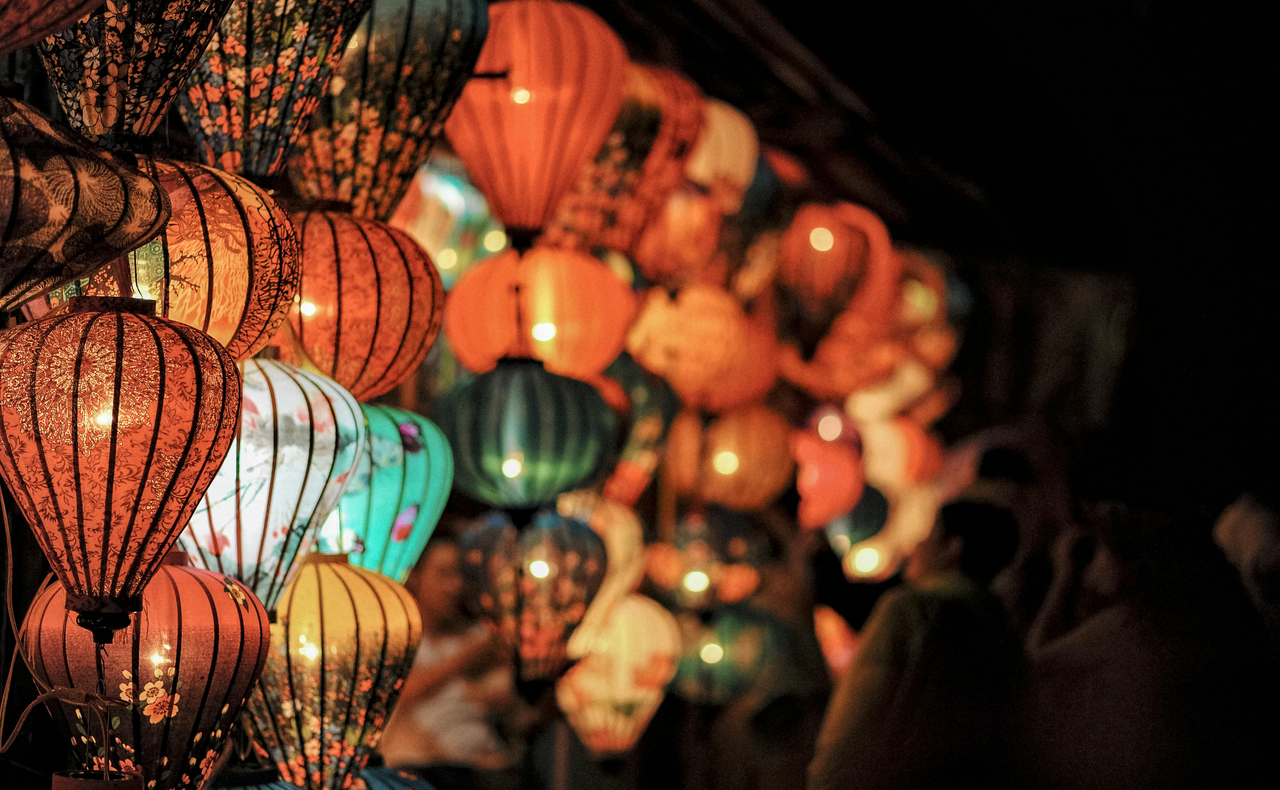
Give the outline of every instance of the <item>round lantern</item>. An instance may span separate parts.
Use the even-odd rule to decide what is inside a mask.
[[[466,600],[470,608],[496,627],[500,635],[515,649],[523,681],[554,679],[563,669],[568,659],[565,646],[600,587],[606,571],[605,545],[593,530],[581,522],[545,511],[535,514],[530,525],[519,532],[506,514],[492,513],[463,537],[461,548]]]
[[[744,114],[726,103],[713,99],[706,102],[704,125],[695,147],[688,160],[686,171],[689,180],[710,190],[724,215],[736,214],[741,207],[744,195],[752,180],[757,164],[759,141],[754,127]]]
[[[647,571],[650,579],[662,595],[664,602],[681,609],[703,610],[741,601],[756,591],[760,582],[759,566],[765,557],[766,547],[763,536],[741,515],[711,505],[703,512],[688,513],[676,523],[672,543],[651,543],[646,550]]]
[[[52,0],[9,0],[0,9],[0,55],[4,55],[32,44],[47,35],[71,24],[102,4],[102,0]]]
[[[816,430],[799,430],[791,435],[791,452],[797,466],[796,487],[799,493],[798,524],[803,529],[818,529],[853,509],[861,497],[864,483],[860,456],[853,444],[835,437],[828,439]]]
[[[380,574],[347,565],[344,556],[312,553],[280,600],[278,622],[271,625],[271,649],[260,680],[254,687],[245,706],[257,748],[276,764],[282,777],[299,787],[336,789],[349,786],[378,744],[388,715],[412,664],[421,636],[421,619],[412,595],[401,585]]]
[[[347,201],[358,216],[386,221],[393,213],[443,127],[443,122],[469,77],[488,29],[488,8],[484,0],[398,0],[386,3],[374,3],[354,34],[325,94],[289,162],[289,175],[298,193],[306,198]]]
[[[11,310],[49,290],[85,275],[154,237],[170,218],[169,202],[160,184],[125,163],[94,148],[77,135],[59,129],[50,120],[21,102],[0,96],[0,310]]]
[[[454,354],[463,365],[475,372],[490,370],[501,357],[526,356],[542,360],[550,372],[577,378],[589,378],[602,372],[620,353],[636,309],[632,291],[601,262],[583,253],[549,248],[535,248],[521,256],[510,249],[476,265],[455,284],[445,310],[444,328]]]
[[[896,254],[887,243],[886,231],[877,217],[869,211],[844,203],[828,205],[810,203],[803,206],[797,211],[783,236],[779,256],[778,282],[798,294],[802,306],[818,315],[832,307],[839,309],[846,305],[877,263],[872,258]]]
[[[140,772],[153,790],[200,787],[209,780],[244,701],[267,658],[269,634],[266,611],[250,591],[237,581],[217,573],[165,563],[143,591],[141,612],[133,615],[111,644],[96,646],[87,632],[75,626],[61,585],[48,586],[31,604],[21,634],[34,676],[45,686],[79,689],[119,700],[124,706],[108,708],[111,742],[101,743],[96,728],[88,725],[79,708],[63,703],[49,704],[55,721],[70,738],[76,761],[86,769],[101,769],[104,758],[114,769]]]
[[[288,321],[296,342],[281,342],[281,359],[300,365],[304,356],[325,374],[334,378],[361,401],[386,393],[406,380],[424,359],[439,330],[443,290],[438,273],[422,249],[405,234],[383,223],[336,212],[317,212],[298,214],[294,219],[302,245],[302,276]]]
[[[853,509],[830,522],[824,529],[829,544],[836,555],[843,558],[847,555],[852,547],[877,535],[887,522],[889,515],[889,502],[879,490],[869,485],[864,485],[860,498]]]
[[[248,585],[274,617],[279,597],[309,552],[319,530],[347,486],[367,440],[363,417],[351,394],[326,377],[273,360],[253,359],[240,363],[244,382],[239,434],[220,470],[196,509],[179,542],[195,564],[233,576]]]
[[[656,209],[632,247],[632,255],[638,268],[651,281],[670,287],[677,287],[687,282],[713,281],[717,278],[711,270],[712,261],[718,248],[723,217],[714,199],[689,186],[671,192],[662,205]]]
[[[142,592],[218,470],[235,436],[242,382],[233,360],[213,339],[190,327],[146,314],[152,304],[135,300],[80,298],[40,319],[0,334],[0,471],[67,593],[67,605],[100,642],[110,641],[110,632],[128,625],[128,613],[139,611]]]
[[[382,573],[403,583],[420,557],[444,509],[453,479],[453,457],[445,436],[433,422],[414,413],[390,407],[364,404],[363,409],[369,433],[353,477],[338,505],[320,531],[319,550],[328,553],[347,553],[351,564]]]
[[[740,305],[728,292],[713,286],[696,284],[682,288],[674,300],[662,289],[651,289],[627,337],[627,349],[642,366],[667,380],[683,401],[687,396],[695,400],[718,381],[729,375],[744,356],[749,343],[750,325]]]
[[[475,68],[476,76],[468,82],[445,126],[449,141],[502,222],[510,229],[536,230],[549,222],[561,197],[573,186],[584,166],[599,149],[622,105],[628,64],[625,48],[611,29],[591,11],[574,4],[550,0],[522,0],[490,6],[490,32]]]
[[[727,607],[719,611],[705,626],[697,616],[687,613],[678,616],[682,637],[682,653],[672,688],[676,694],[694,703],[714,705],[727,703],[747,692],[784,647],[782,626],[764,613],[742,607]]]
[[[762,405],[750,405],[726,411],[705,429],[696,459],[699,494],[704,501],[718,503],[735,510],[748,511],[765,507],[791,483],[794,466],[790,453],[790,426],[780,414]],[[694,463],[693,457],[673,461],[684,466]],[[675,446],[674,442],[668,446],[669,459]],[[683,443],[676,451],[689,452]]]
[[[724,375],[701,389],[683,393],[683,399],[686,406],[712,412],[722,412],[763,398],[771,390],[777,379],[777,360],[779,347],[771,313],[766,310],[748,318],[748,326],[745,344],[737,348],[738,355],[731,359]]]
[[[456,487],[475,499],[499,507],[528,508],[551,503],[557,495],[590,482],[602,470],[613,450],[616,436],[616,418],[595,389],[583,382],[551,374],[534,360],[512,359],[500,361],[495,369],[450,392],[437,404],[437,421],[450,442],[454,454]]]
[[[233,0],[206,49],[189,76],[186,89],[177,96],[179,109],[204,163],[262,181],[277,173],[315,110],[333,69],[337,66],[362,16],[370,8],[371,0]]]
[[[558,704],[581,741],[597,756],[617,755],[632,749],[663,699],[666,686],[674,676],[681,653],[681,634],[675,618],[661,606],[648,598],[635,594],[624,597],[612,611],[590,653],[567,672],[557,683],[556,694]]]
[[[598,592],[586,612],[581,623],[567,642],[567,655],[571,658],[580,658],[588,653],[593,642],[600,637],[611,612],[618,603],[637,589],[644,576],[645,566],[644,530],[638,516],[630,508],[608,500],[591,491],[578,491],[561,495],[557,501],[557,510],[561,515],[586,523],[601,537],[606,549],[607,570]]]

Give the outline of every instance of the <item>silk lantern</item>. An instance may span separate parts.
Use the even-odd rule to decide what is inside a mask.
[[[109,697],[124,704],[103,711],[109,717],[111,741],[104,744],[79,709],[63,702],[49,704],[54,720],[70,739],[76,762],[87,769],[101,769],[105,760],[116,770],[140,772],[150,788],[161,790],[204,786],[210,779],[247,694],[258,677],[268,653],[269,631],[265,609],[245,586],[223,575],[177,564],[181,558],[171,555],[143,591],[141,612],[132,615],[113,643],[97,646],[84,630],[73,626],[65,592],[59,584],[48,587],[31,603],[21,635],[33,674],[41,685],[76,689]]]
[[[178,106],[189,132],[204,163],[265,183],[283,164],[308,121],[371,0],[233,0],[187,82],[187,89],[178,96]]]
[[[0,310],[10,310],[46,292],[85,275],[152,238],[170,218],[169,201],[160,185],[131,166],[92,147],[78,136],[56,127],[50,120],[21,102],[0,96]]]
[[[759,141],[754,127],[744,114],[726,103],[712,99],[705,103],[705,117],[702,132],[687,162],[686,173],[690,181],[710,190],[723,214],[730,215],[738,212],[757,165]]]
[[[871,212],[851,210],[857,208],[847,203],[831,205],[808,203],[797,210],[782,238],[779,256],[778,282],[798,295],[802,306],[817,314],[833,306],[838,310],[844,307],[853,296],[862,280],[869,272],[871,255],[885,255],[882,243],[872,249],[873,237],[879,241],[884,233],[879,221]]]
[[[277,622],[271,626],[271,648],[260,681],[255,685],[245,706],[257,749],[276,764],[282,777],[299,787],[332,790],[349,786],[378,745],[385,723],[411,667],[421,636],[421,617],[412,595],[401,585],[380,574],[348,565],[343,556],[312,553],[280,600]]]
[[[616,418],[595,389],[584,382],[551,374],[538,362],[525,359],[508,359],[500,361],[495,369],[448,393],[436,407],[437,422],[450,441],[455,463],[455,486],[475,499],[498,507],[530,508],[554,502],[556,495],[591,482],[603,469],[615,446]]]
[[[370,435],[359,457],[353,480],[320,531],[320,550],[327,553],[347,553],[351,564],[382,573],[403,583],[420,557],[444,509],[453,479],[453,457],[446,438],[433,422],[414,413],[390,407],[364,404],[362,408]]]
[[[790,453],[790,426],[780,414],[762,405],[749,405],[727,411],[714,420],[702,433],[700,444],[671,442],[668,447],[668,460],[679,467],[697,471],[685,474],[685,479],[696,479],[698,496],[704,501],[718,503],[735,510],[748,511],[765,507],[791,483],[794,466]]]
[[[355,32],[317,109],[289,162],[289,176],[302,197],[349,202],[358,216],[385,221],[391,216],[443,128],[443,123],[471,73],[488,30],[488,8],[484,0],[396,0],[373,3]]]
[[[0,9],[0,55],[4,55],[32,44],[47,35],[71,24],[102,4],[102,0],[56,0],[49,2],[42,0],[8,0]]]
[[[797,519],[801,529],[811,530],[821,528],[837,517],[852,510],[862,496],[863,482],[861,458],[852,443],[839,440],[839,433],[829,439],[818,430],[797,430],[791,436],[791,452],[798,469],[796,485],[800,498]]]
[[[695,615],[685,613],[678,616],[682,637],[682,654],[672,688],[677,695],[697,704],[716,705],[728,703],[746,693],[782,651],[785,644],[781,625],[763,612],[741,606],[721,608],[706,625]]]
[[[569,670],[557,683],[556,696],[558,705],[584,745],[598,756],[613,756],[629,751],[639,739],[663,699],[666,686],[674,676],[681,651],[681,634],[675,618],[652,599],[633,594],[624,597],[612,611],[599,638],[589,654]]]
[[[561,197],[572,187],[586,162],[598,151],[622,105],[628,64],[625,48],[612,30],[591,11],[574,4],[552,0],[519,0],[490,6],[490,33],[481,51],[473,79],[466,85],[445,126],[450,143],[506,228],[534,231],[548,223]]]
[[[671,192],[661,206],[655,210],[632,247],[632,255],[637,266],[647,279],[666,287],[677,287],[692,282],[708,282],[714,284],[720,272],[713,271],[712,262],[719,246],[723,216],[713,198],[691,187],[684,187]]]
[[[444,328],[454,354],[463,365],[474,372],[490,371],[499,359],[508,355],[541,359],[551,373],[586,379],[599,374],[620,354],[635,311],[635,301],[630,289],[600,262],[584,253],[550,248],[535,248],[521,256],[510,249],[474,266],[454,286],[444,314]]]
[[[757,309],[756,314],[749,316],[745,343],[740,346],[731,346],[725,351],[737,353],[728,359],[725,372],[722,376],[697,389],[686,389],[681,398],[687,406],[715,413],[722,412],[764,398],[776,382],[779,347],[771,309]]]
[[[247,585],[274,617],[278,599],[310,551],[321,527],[349,484],[357,462],[368,442],[363,416],[352,395],[328,378],[275,360],[251,359],[240,364],[244,385],[238,437],[179,540],[196,565],[233,576]]]
[[[383,223],[337,212],[315,211],[294,216],[302,246],[302,277],[288,322],[297,343],[288,340],[280,344],[281,359],[299,365],[304,357],[363,401],[390,391],[408,378],[425,357],[440,328],[443,291],[438,273],[423,250],[405,234]]]
[[[606,549],[607,569],[599,590],[567,644],[566,651],[570,658],[576,659],[588,654],[592,643],[602,635],[611,612],[627,595],[635,591],[643,578],[645,569],[645,548],[643,527],[637,515],[631,508],[606,499],[591,491],[577,491],[563,494],[557,499],[557,510],[561,515],[586,523],[601,537]]]
[[[198,330],[148,314],[152,304],[135,300],[81,298],[46,316],[0,335],[0,471],[67,594],[67,604],[100,643],[109,642],[111,632],[129,625],[128,613],[139,611],[143,590],[217,472],[233,440],[239,412],[242,380],[233,360],[219,344]]]
[[[722,378],[728,375],[747,352],[750,328],[746,315],[732,295],[717,287],[695,284],[681,289],[673,300],[663,289],[651,289],[626,339],[627,350],[644,368],[664,378],[682,399],[689,395],[695,399]]]
[[[672,541],[652,543],[646,549],[647,573],[665,602],[680,609],[704,610],[742,601],[757,590],[761,578],[758,568],[764,557],[766,547],[759,532],[741,515],[712,506],[684,515],[675,525]]]

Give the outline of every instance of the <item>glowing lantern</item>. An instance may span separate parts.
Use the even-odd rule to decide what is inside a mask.
[[[682,633],[682,652],[672,690],[681,697],[700,704],[724,704],[744,694],[784,647],[783,627],[763,612],[739,607],[721,609],[706,626],[696,615],[684,614],[677,617]]]
[[[599,149],[622,105],[628,64],[625,49],[613,31],[591,11],[571,3],[548,0],[523,0],[490,6],[490,31],[475,68],[477,75],[466,86],[445,126],[449,141],[507,229],[534,230],[549,222],[561,197],[571,189],[585,165]]]
[[[370,0],[234,0],[188,79],[187,90],[178,95],[178,107],[205,163],[262,181],[278,172],[314,110],[358,23],[371,4]]]
[[[170,218],[169,202],[161,186],[129,165],[90,146],[77,135],[59,129],[50,120],[21,102],[0,96],[0,310],[10,310],[50,290],[85,275],[152,238]]]
[[[675,675],[677,661],[681,654],[681,634],[675,618],[657,603],[640,595],[627,595],[612,611],[592,651],[565,674],[557,683],[556,694],[558,705],[581,740],[596,755],[607,756],[620,754],[632,748],[648,724],[663,699],[666,685]]]
[[[244,383],[239,436],[181,536],[181,545],[195,564],[232,576],[245,583],[274,616],[278,600],[311,548],[321,526],[346,489],[362,448],[368,444],[361,410],[350,393],[328,378],[274,360],[252,359],[240,364]]]
[[[651,281],[670,287],[677,287],[689,282],[715,282],[718,272],[711,271],[712,261],[718,248],[723,217],[714,199],[694,189],[686,187],[672,192],[655,212],[640,234],[631,251],[638,269]]]
[[[797,211],[782,238],[779,260],[778,280],[783,286],[796,292],[803,307],[818,314],[834,306],[837,310],[843,308],[853,296],[872,265],[870,256],[887,254],[883,245],[884,229],[874,214],[846,203],[827,205],[810,203],[803,206]]]
[[[586,655],[594,641],[600,637],[612,610],[629,594],[637,589],[644,575],[646,561],[643,528],[637,515],[630,508],[605,499],[590,491],[579,491],[561,495],[557,501],[557,510],[562,515],[588,524],[601,538],[606,548],[607,570],[598,592],[586,612],[581,623],[567,642],[567,656],[576,659]]]
[[[819,529],[834,519],[852,510],[862,495],[863,483],[861,459],[855,447],[848,442],[829,440],[816,431],[804,430],[793,432],[791,440],[791,451],[798,468],[796,484],[799,495],[798,522],[801,529]]]
[[[669,386],[661,379],[640,367],[629,354],[623,353],[605,371],[605,377],[617,382],[623,389],[628,401],[630,420],[627,436],[617,464],[605,483],[603,493],[606,498],[630,507],[634,506],[647,487],[660,460],[668,424],[680,408],[680,403]]]
[[[722,412],[764,398],[777,380],[777,362],[779,346],[776,335],[771,311],[763,310],[749,317],[745,344],[737,349],[738,355],[731,359],[727,370],[723,376],[700,390],[681,393],[686,406],[700,408],[709,412]]]
[[[21,633],[34,675],[42,684],[100,694],[124,702],[124,708],[108,708],[112,739],[104,744],[79,708],[61,703],[49,704],[55,721],[71,739],[76,761],[86,768],[101,768],[104,758],[115,769],[141,772],[149,787],[159,790],[201,786],[209,780],[250,688],[261,672],[268,652],[269,634],[266,611],[248,589],[236,581],[219,574],[165,562],[143,592],[141,613],[133,614],[111,644],[96,646],[84,630],[73,626],[65,592],[59,584],[47,588],[32,602]]]
[[[443,127],[443,121],[469,78],[488,29],[488,7],[483,0],[398,0],[390,3],[374,3],[356,31],[307,130],[289,164],[289,175],[298,193],[307,198],[351,202],[355,215],[388,221]]]
[[[742,205],[743,197],[752,180],[757,165],[759,142],[754,126],[744,114],[726,103],[713,99],[706,102],[704,127],[687,164],[686,171],[689,180],[710,190],[724,215],[736,214]]]
[[[321,530],[319,549],[325,553],[347,553],[351,563],[404,582],[424,550],[444,508],[453,479],[453,458],[446,439],[434,423],[416,414],[386,406],[362,405],[370,436],[363,449],[353,478],[339,504]]]
[[[439,329],[443,291],[438,273],[422,249],[405,234],[381,222],[328,211],[303,213],[294,217],[302,247],[302,275],[289,323],[297,342],[281,342],[281,359],[299,365],[304,357],[353,393],[361,401],[386,393],[407,379],[424,359]]]
[[[902,417],[889,420],[859,423],[862,438],[864,467],[867,481],[883,488],[888,488],[926,481],[933,478],[941,468],[943,457],[940,443],[912,420]]]
[[[889,517],[889,502],[879,490],[869,485],[863,485],[861,496],[853,509],[835,519],[824,527],[828,542],[836,555],[843,558],[849,553],[852,547],[876,536],[883,528]]]
[[[580,522],[546,511],[534,514],[531,525],[519,532],[505,514],[493,513],[464,536],[462,543],[462,566],[467,600],[472,608],[493,625],[515,650],[523,680],[552,679],[561,672],[567,661],[566,644],[598,591],[606,571],[605,545],[594,531]]]
[[[344,556],[312,553],[280,601],[278,622],[271,625],[271,649],[259,683],[254,686],[245,707],[257,747],[276,764],[283,778],[302,788],[341,788],[361,771],[380,740],[385,723],[412,663],[421,637],[421,618],[412,596],[403,586],[380,574],[347,565]]]
[[[627,337],[627,349],[640,365],[667,380],[682,400],[688,396],[694,400],[730,373],[747,352],[750,330],[749,322],[739,303],[725,290],[711,286],[694,284],[683,288],[673,300],[662,288],[650,291]]]
[[[682,493],[695,494],[705,501],[718,503],[735,510],[748,511],[764,507],[780,494],[791,481],[794,465],[790,453],[791,427],[781,415],[762,405],[751,405],[725,411],[702,432],[677,441],[674,424],[666,458],[677,470],[676,484]],[[692,431],[700,426],[686,420],[680,431]]]
[[[955,331],[948,325],[946,276],[939,267],[919,253],[899,251],[902,267],[901,292],[894,333],[903,337],[914,357],[934,371],[940,371],[952,360],[957,346]]]
[[[67,593],[67,604],[99,641],[110,641],[110,632],[126,626],[141,604],[141,593],[214,477],[234,438],[242,386],[235,363],[221,346],[198,330],[146,314],[151,304],[134,300],[81,298],[46,316],[0,335],[0,471]]]
[[[0,9],[0,55],[6,54],[35,43],[44,36],[68,26],[102,4],[102,0],[55,0],[51,3],[44,0],[9,0]]]
[[[620,353],[636,308],[632,291],[600,262],[581,252],[538,247],[521,256],[511,249],[474,266],[454,286],[444,315],[444,328],[454,354],[463,365],[474,372],[488,371],[504,356],[532,357],[543,361],[550,372],[585,379],[602,372]]]
[[[673,543],[652,543],[647,548],[647,568],[650,579],[663,594],[664,600],[679,608],[703,610],[721,605],[742,601],[756,590],[760,582],[758,567],[766,551],[761,536],[742,516],[713,506],[704,513],[689,513],[675,524]]]
[[[583,382],[548,373],[538,361],[513,359],[500,361],[495,369],[450,392],[437,407],[437,421],[449,440],[455,458],[455,486],[478,501],[501,507],[526,508],[552,503],[557,495],[590,482],[602,470],[613,449],[616,430],[615,417],[596,390]]]

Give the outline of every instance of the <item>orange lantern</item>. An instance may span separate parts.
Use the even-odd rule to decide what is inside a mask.
[[[834,519],[851,511],[858,503],[864,487],[861,459],[855,447],[850,442],[825,438],[820,429],[796,431],[792,434],[791,451],[798,468],[796,485],[800,498],[797,521],[802,529],[819,529]]]
[[[718,247],[723,216],[713,198],[690,186],[672,192],[662,206],[658,208],[636,241],[632,253],[635,263],[648,279],[663,285],[676,286],[695,281],[712,282],[718,279],[712,268],[712,262]]]
[[[467,84],[446,124],[446,134],[471,175],[507,229],[537,230],[548,223],[562,196],[571,189],[585,165],[599,149],[622,105],[628,62],[624,46],[610,28],[592,12],[580,6],[552,0],[519,0],[490,6],[490,33],[481,51],[473,79]]]
[[[35,43],[47,35],[68,26],[102,4],[103,0],[10,0],[0,7],[0,56]]]
[[[706,102],[703,130],[687,163],[686,172],[689,180],[711,191],[724,215],[736,214],[742,205],[744,195],[752,180],[757,166],[759,142],[754,126],[744,114],[726,103],[713,99]]]
[[[599,374],[619,355],[635,312],[635,299],[630,289],[602,263],[583,253],[551,248],[534,248],[522,256],[510,249],[474,266],[456,282],[445,310],[444,328],[457,360],[477,374],[492,369],[501,357],[531,357],[543,361],[548,371],[585,380]]]
[[[311,211],[294,216],[302,247],[302,275],[289,324],[295,338],[280,343],[282,360],[299,365],[304,354],[322,372],[336,380],[361,401],[386,393],[408,378],[426,356],[440,327],[443,292],[440,276],[424,251],[408,235],[381,222],[330,211]]]
[[[142,591],[214,478],[235,437],[241,398],[241,379],[233,358],[211,338],[193,328],[151,316],[152,302],[85,297],[0,335],[0,471],[67,593],[67,607],[81,614],[78,620],[102,644],[140,608]]]
[[[627,337],[627,350],[644,368],[666,379],[681,399],[699,400],[700,396],[733,371],[735,365],[746,355],[750,337],[750,326],[741,305],[728,292],[714,286],[695,284],[682,288],[673,300],[664,289],[652,289]]]
[[[943,452],[940,443],[913,420],[905,417],[898,417],[888,420],[858,423],[863,445],[863,456],[866,480],[876,486],[889,490],[905,485],[925,482],[933,478],[942,468]]]
[[[941,269],[924,256],[912,251],[898,251],[902,264],[902,276],[899,308],[894,332],[903,337],[911,354],[936,372],[945,368],[955,354],[957,343],[955,332],[948,324],[946,278]]]
[[[761,399],[770,391],[777,379],[778,343],[770,310],[763,310],[749,318],[746,342],[740,349],[737,357],[733,359],[726,374],[696,393],[685,393],[684,398],[687,405],[711,412],[720,412]]]
[[[789,444],[791,429],[785,418],[763,405],[750,405],[725,412],[705,430],[701,474],[701,490],[704,501],[720,503],[734,510],[748,511],[765,507],[787,487],[794,471]]]
[[[846,305],[869,270],[873,236],[877,238],[876,254],[884,255],[884,229],[875,215],[846,203],[831,205],[811,203],[804,205],[797,211],[782,238],[779,256],[778,282],[796,293],[805,307],[818,314],[833,305],[838,309]]]

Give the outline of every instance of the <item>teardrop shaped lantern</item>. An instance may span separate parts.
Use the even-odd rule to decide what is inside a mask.
[[[567,643],[567,656],[576,659],[588,654],[593,643],[602,636],[611,612],[627,596],[638,588],[644,576],[646,559],[643,527],[638,516],[631,508],[606,499],[591,491],[577,491],[561,495],[557,500],[557,511],[563,516],[588,524],[604,542],[608,561],[606,574],[594,599],[588,607],[581,623]]]
[[[4,55],[35,43],[40,39],[73,23],[102,4],[102,0],[10,0],[0,7],[0,55]]]
[[[246,584],[274,616],[279,597],[311,549],[321,527],[348,486],[367,441],[363,415],[352,395],[331,379],[275,360],[251,359],[240,364],[244,383],[238,437],[179,540],[195,565],[230,575]]]
[[[66,703],[50,703],[54,720],[71,741],[76,762],[87,769],[101,769],[104,758],[116,770],[141,772],[149,788],[164,790],[203,786],[209,781],[245,699],[262,670],[267,655],[270,634],[265,609],[245,586],[223,575],[167,562],[161,566],[142,594],[142,611],[131,616],[112,644],[96,646],[88,633],[74,624],[65,591],[59,584],[46,588],[31,604],[21,634],[34,676],[45,685],[98,693],[124,704],[104,711],[111,725],[111,741],[103,744],[93,717]]]
[[[204,163],[263,182],[280,169],[314,111],[363,14],[370,8],[371,0],[233,0],[188,80],[186,90],[178,95],[178,107]]]
[[[687,164],[686,173],[689,180],[709,190],[725,215],[735,214],[742,206],[743,198],[752,180],[757,164],[759,149],[759,141],[753,124],[741,111],[723,102],[713,99],[706,101],[704,123],[701,134]]]
[[[717,278],[712,269],[712,262],[719,245],[723,216],[713,198],[691,187],[682,187],[670,193],[663,204],[656,208],[632,247],[632,254],[637,266],[647,279],[667,287],[678,287],[688,282],[714,282]]]
[[[627,596],[613,609],[595,646],[589,654],[570,669],[556,684],[557,703],[582,742],[597,756],[614,756],[630,751],[645,730],[665,695],[666,684],[674,677],[682,646],[679,626],[675,618],[660,605],[646,597],[633,594]]]
[[[303,356],[362,401],[384,394],[405,381],[424,359],[440,328],[443,291],[439,275],[424,251],[408,235],[383,223],[337,212],[315,211],[294,216],[302,247],[302,276],[288,321],[298,346],[288,340],[279,344],[282,360],[301,365]]]
[[[547,224],[562,196],[572,188],[583,167],[600,148],[622,104],[629,61],[621,41],[597,15],[579,5],[553,0],[519,0],[490,6],[490,33],[481,51],[474,77],[466,86],[445,126],[449,141],[507,229],[537,230]]]
[[[403,583],[420,557],[444,509],[453,482],[453,457],[447,441],[438,427],[425,417],[393,407],[361,404],[370,436],[361,453],[350,485],[320,531],[319,550],[328,553],[347,553],[351,564],[376,571]]]
[[[0,335],[0,471],[67,593],[67,604],[99,641],[110,641],[110,632],[128,625],[128,614],[139,610],[142,592],[217,472],[236,434],[242,383],[234,361],[213,339],[190,327],[147,314],[152,304],[136,300],[84,298]]]
[[[276,764],[282,777],[299,787],[335,790],[350,785],[379,743],[385,723],[412,663],[421,637],[421,618],[412,596],[403,586],[380,574],[348,565],[343,556],[312,553],[280,600],[277,623],[271,625],[271,648],[260,681],[254,686],[245,707],[257,748]]]
[[[56,126],[49,119],[19,101],[0,97],[0,310],[10,310],[58,286],[84,276],[105,263],[133,249],[155,236],[170,218],[169,201],[160,185],[128,164],[88,145],[83,139]]]
[[[443,127],[443,122],[471,74],[488,29],[488,6],[484,0],[395,0],[373,4],[359,25],[316,112],[289,162],[289,176],[298,194],[308,198],[349,202],[357,216],[385,221],[390,218]]]

